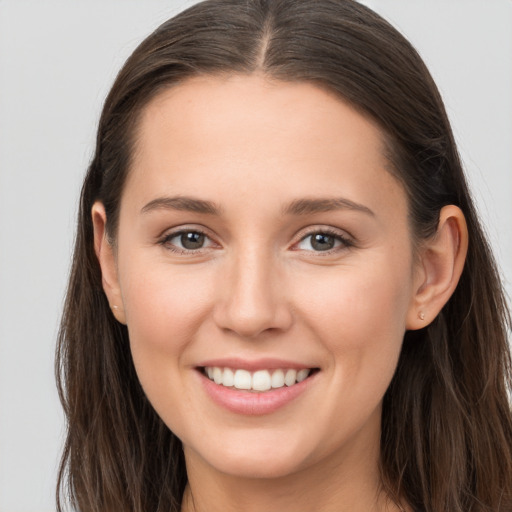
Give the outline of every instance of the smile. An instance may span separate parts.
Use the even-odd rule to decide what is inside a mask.
[[[304,368],[299,370],[293,369],[274,369],[270,370],[264,369],[252,372],[244,369],[225,368],[214,366],[208,366],[203,369],[204,375],[216,384],[226,387],[241,390],[261,392],[282,388],[286,386],[290,387],[305,380],[311,373],[314,369]]]

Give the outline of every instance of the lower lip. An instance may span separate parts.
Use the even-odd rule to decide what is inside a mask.
[[[274,389],[264,392],[252,392],[239,390],[219,385],[212,381],[200,372],[199,373],[203,385],[206,392],[215,403],[234,413],[246,415],[261,415],[270,414],[285,406],[297,398],[307,390],[316,376],[318,371],[301,382],[289,387],[285,387]]]

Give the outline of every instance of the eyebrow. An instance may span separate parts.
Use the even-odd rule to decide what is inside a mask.
[[[325,212],[336,210],[352,210],[361,212],[375,217],[375,213],[372,210],[365,206],[345,198],[306,198],[293,201],[284,209],[284,214],[301,215]]]
[[[374,212],[365,206],[345,198],[301,198],[303,199],[294,200],[283,209],[283,215],[295,215],[297,216],[331,211],[336,210],[350,210],[359,211],[368,215],[375,216]],[[141,213],[148,213],[157,210],[174,210],[191,212],[218,216],[221,212],[221,208],[213,202],[185,196],[175,196],[173,197],[162,197],[154,199],[148,203],[141,209]]]
[[[174,197],[161,197],[153,200],[148,203],[141,209],[141,213],[147,213],[156,210],[173,210],[186,211],[205,214],[215,215],[219,215],[221,210],[214,202],[183,196],[176,196]]]

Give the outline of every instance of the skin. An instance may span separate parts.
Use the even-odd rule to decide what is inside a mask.
[[[134,363],[143,389],[160,417],[183,442],[189,480],[182,510],[210,511],[343,511],[398,510],[379,490],[379,442],[382,398],[395,371],[405,330],[421,328],[431,321],[451,295],[462,270],[467,241],[463,214],[453,205],[442,210],[437,235],[414,254],[404,189],[390,173],[383,152],[383,135],[376,125],[336,97],[310,84],[273,82],[261,76],[197,77],[160,94],[144,109],[132,167],[122,197],[116,247],[110,246],[105,235],[105,213],[101,202],[93,207],[96,251],[102,268],[104,288],[117,319],[128,326]],[[217,405],[205,394],[196,368],[203,360],[236,356],[250,361],[264,356],[290,360],[321,369],[303,394],[273,413],[260,416],[239,415]],[[155,199],[185,197],[215,203],[218,213],[197,212]],[[292,211],[289,206],[300,200],[341,199],[346,202],[325,211]],[[180,251],[179,229],[205,232],[205,245],[198,250]],[[311,244],[311,234],[327,231],[335,234],[336,246],[330,251],[317,251]]]

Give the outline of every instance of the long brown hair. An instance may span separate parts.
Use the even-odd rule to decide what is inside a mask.
[[[137,380],[129,348],[127,329],[114,320],[102,289],[100,269],[93,249],[92,202],[102,200],[107,212],[107,232],[115,240],[120,199],[127,176],[140,112],[157,93],[198,74],[261,73],[276,80],[309,82],[330,90],[378,123],[387,139],[390,169],[407,191],[413,236],[419,240],[435,233],[441,207],[451,203],[460,207],[466,218],[470,239],[466,264],[457,289],[437,318],[422,330],[406,333],[396,373],[383,401],[381,466],[382,486],[394,502],[407,501],[415,510],[433,512],[512,511],[512,417],[509,399],[512,369],[507,337],[510,321],[497,269],[473,207],[442,100],[425,66],[413,47],[390,25],[371,10],[351,0],[209,0],[192,7],[162,25],[137,48],[121,70],[104,105],[98,129],[96,149],[82,188],[75,252],[59,337],[56,365],[59,389],[69,427],[60,469],[57,497],[59,512],[64,508],[63,496],[80,512],[178,512],[187,478],[181,443],[153,411]]]

